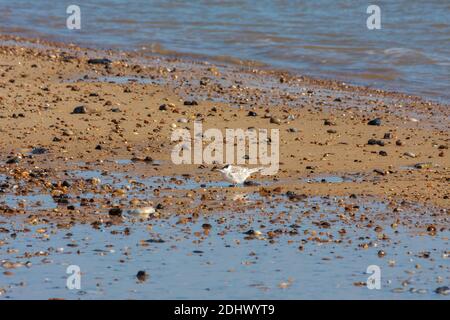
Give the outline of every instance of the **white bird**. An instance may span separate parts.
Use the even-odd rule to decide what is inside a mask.
[[[234,184],[240,184],[244,183],[246,179],[250,177],[253,174],[262,170],[263,169],[262,167],[256,168],[248,168],[236,166],[229,165],[225,165],[222,169],[216,169],[221,172],[224,178],[228,181],[233,183]]]

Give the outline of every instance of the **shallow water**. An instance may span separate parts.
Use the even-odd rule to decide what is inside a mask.
[[[126,213],[112,225],[102,224],[97,230],[87,224],[78,224],[67,230],[42,220],[33,225],[24,221],[30,214],[58,206],[51,196],[37,190],[27,195],[1,194],[0,199],[13,207],[21,200],[26,200],[26,214],[13,217],[0,217],[0,263],[7,272],[0,275],[0,298],[29,298],[136,299],[140,298],[161,299],[278,299],[312,298],[446,299],[432,291],[450,282],[449,243],[450,232],[446,230],[432,235],[423,232],[427,224],[445,220],[445,214],[431,216],[428,209],[412,204],[404,204],[401,211],[393,214],[393,206],[379,200],[323,197],[310,197],[298,202],[289,201],[284,194],[275,194],[264,197],[255,192],[247,192],[235,203],[203,213],[187,222],[180,223],[180,218],[191,218],[191,214],[179,214],[165,207],[158,218],[139,220]],[[198,183],[186,177],[145,177],[124,173],[93,170],[73,170],[60,174],[73,183],[80,179],[100,178],[99,186],[107,184],[128,190],[125,197],[116,198],[107,193],[82,193],[83,198],[105,198],[125,206],[133,198],[158,202],[151,191],[157,188],[175,198],[184,196],[176,190],[193,190],[203,187]],[[365,271],[370,264],[381,267],[381,290],[370,290],[364,285],[356,286],[354,282],[365,282],[369,275]],[[66,270],[69,265],[78,265],[82,273],[80,290],[69,290],[66,286]],[[340,183],[347,180],[337,176],[321,176],[310,179],[319,183],[323,178],[328,183]],[[136,280],[136,272],[144,269],[150,276],[144,283]],[[221,182],[209,181],[206,187],[219,187],[227,193],[227,185]],[[23,265],[8,270],[4,266],[5,261]],[[78,207],[79,196],[71,194],[70,203]],[[375,225],[381,226],[387,238],[381,239],[380,232],[374,230]],[[261,230],[261,236],[246,235],[248,230]],[[212,202],[223,201],[224,193],[218,192]],[[351,205],[356,211],[348,212],[341,203]],[[398,219],[404,222],[394,229],[390,225]],[[208,234],[202,226],[206,223],[212,225]],[[387,252],[383,258],[378,257],[379,249]],[[377,221],[372,226],[368,226],[369,221]],[[40,206],[32,205],[41,200]]]
[[[31,232],[22,232],[20,219],[1,226],[17,231],[14,239],[3,233],[0,238],[5,242],[0,251],[0,260],[33,264],[12,269],[13,275],[2,277],[2,287],[6,289],[5,298],[76,298],[91,299],[122,298],[179,299],[232,298],[236,299],[351,298],[405,299],[446,298],[432,292],[439,284],[435,282],[438,276],[444,284],[449,282],[448,243],[448,233],[432,237],[413,235],[401,227],[398,234],[387,230],[391,240],[378,242],[370,229],[352,232],[348,225],[334,224],[328,231],[334,235],[339,228],[344,227],[350,231],[344,238],[342,243],[308,243],[303,252],[298,249],[301,239],[307,238],[303,233],[320,214],[326,214],[330,221],[336,212],[341,212],[334,203],[323,198],[310,198],[307,207],[304,203],[292,206],[281,203],[275,206],[278,213],[287,210],[292,214],[284,217],[286,226],[293,222],[312,205],[320,205],[321,209],[311,217],[304,217],[302,224],[286,228],[298,234],[283,234],[272,243],[263,239],[249,238],[242,232],[251,229],[259,230],[264,223],[271,230],[277,227],[269,222],[270,216],[259,210],[252,210],[238,215],[226,211],[203,217],[187,225],[176,225],[177,217],[150,221],[153,228],[149,231],[147,222],[126,222],[120,225],[95,230],[88,226],[79,225],[67,230],[57,230],[47,225],[26,226]],[[382,272],[382,290],[370,290],[364,286],[360,287],[352,283],[367,280],[366,268],[370,265],[378,265]],[[70,265],[78,265],[82,271],[81,290],[70,290],[66,288],[66,268]],[[378,214],[387,208],[383,203],[368,202],[363,210],[368,214]],[[194,232],[202,232],[202,223],[212,224],[210,235],[194,236]],[[140,270],[145,270],[150,278],[142,284],[134,276]],[[35,232],[42,227],[54,230],[47,239]],[[372,246],[365,250],[358,248],[358,243],[372,241]],[[387,254],[384,258],[377,258],[378,250],[386,250]],[[130,235],[123,234],[126,227],[132,231]],[[429,257],[423,258],[423,251],[430,252]],[[6,252],[6,248],[18,250],[11,253]],[[390,265],[389,260],[395,260],[395,265]],[[420,263],[420,270],[414,267]],[[31,254],[24,257],[25,251]]]
[[[424,2],[418,0],[380,1],[382,30],[369,31],[366,26],[368,2],[364,1],[334,1],[330,0],[308,1],[183,1],[158,1],[86,0],[78,1],[82,11],[82,30],[71,31],[66,28],[66,2],[43,0],[38,2],[26,0],[18,1],[0,0],[0,19],[2,32],[42,37],[85,45],[141,51],[147,53],[182,55],[213,58],[221,61],[230,62],[240,59],[257,61],[268,65],[297,71],[307,75],[340,79],[354,83],[411,93],[450,103],[450,25],[447,20],[450,13],[450,3],[438,0]]]

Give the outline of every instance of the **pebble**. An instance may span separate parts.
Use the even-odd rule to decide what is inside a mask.
[[[375,139],[369,139],[367,144],[370,145],[376,145],[383,146],[385,145],[384,141]]]
[[[148,279],[148,275],[145,271],[141,270],[137,272],[136,277],[140,282],[144,282]]]
[[[420,169],[428,169],[433,167],[433,164],[430,162],[424,162],[422,163],[418,163],[414,165],[415,168]]]
[[[6,164],[18,164],[20,162],[21,158],[21,157],[16,156],[16,157],[11,158],[7,160],[6,159]]]
[[[270,123],[279,124],[281,124],[281,119],[277,117],[272,116],[270,119]]]
[[[74,108],[72,114],[86,114],[87,112],[87,108],[84,106],[78,106]]]
[[[48,149],[41,147],[37,147],[33,148],[33,149],[31,153],[35,155],[39,155],[43,154],[48,153]]]
[[[375,126],[381,126],[381,120],[380,118],[376,118],[374,119],[369,121],[368,124],[368,125]]]
[[[191,101],[184,101],[184,105],[187,106],[197,106],[198,104],[198,102],[194,100],[189,100]]]
[[[447,286],[441,286],[443,287],[439,287],[435,289],[435,293],[442,295],[449,295],[450,293],[450,288]]]
[[[387,132],[386,134],[385,132],[383,139],[392,139],[393,138],[393,134],[391,132]]]
[[[412,158],[415,158],[416,156],[414,153],[410,152],[405,152],[404,155]]]
[[[257,113],[253,111],[249,111],[248,114],[248,116],[256,117],[257,115]]]
[[[106,58],[92,58],[94,59],[90,59],[86,62],[89,64],[93,64],[96,65],[98,64],[103,65],[108,65],[113,62],[112,61]]]
[[[109,215],[112,216],[121,216],[123,211],[122,209],[118,208],[111,208],[109,211]]]

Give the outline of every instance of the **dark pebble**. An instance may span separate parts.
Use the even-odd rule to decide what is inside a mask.
[[[64,182],[63,180],[62,186],[66,187],[70,187],[71,186],[70,182],[69,182],[65,180]]]
[[[386,144],[381,140],[373,139],[369,139],[368,141],[368,145],[376,145],[383,146]]]
[[[297,194],[291,191],[287,191],[286,194],[286,196],[290,199],[288,200],[295,201],[300,201],[305,199],[308,197],[304,194]]]
[[[87,108],[84,106],[78,106],[74,108],[72,113],[75,114],[86,114],[87,112]]]
[[[112,216],[121,216],[123,211],[122,209],[118,208],[111,208],[109,211],[109,215]]]
[[[369,125],[376,126],[380,126],[381,124],[381,120],[380,118],[376,118],[374,119],[369,121],[368,124]]]
[[[443,287],[438,287],[435,291],[435,293],[443,295],[449,295],[450,293],[450,288],[447,286],[441,286]]]
[[[143,282],[147,280],[148,279],[148,275],[145,271],[141,270],[137,272],[136,277],[140,282]]]
[[[48,153],[48,149],[41,147],[36,147],[35,149],[34,147],[31,153],[35,155],[39,155],[43,154]]]
[[[246,186],[257,186],[260,184],[254,181],[245,181],[244,184]]]
[[[14,157],[12,158],[7,160],[6,163],[7,164],[18,164],[20,162],[20,158],[18,157]]]
[[[112,64],[112,61],[106,58],[93,58],[95,59],[90,59],[88,60],[88,64],[92,64],[109,65],[111,62]]]

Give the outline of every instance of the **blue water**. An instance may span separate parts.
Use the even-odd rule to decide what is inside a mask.
[[[381,11],[381,30],[368,30],[366,25],[368,1],[338,1],[328,0],[306,1],[252,1],[248,0],[226,1],[90,0],[79,0],[75,3],[81,7],[81,30],[67,30],[66,25],[66,8],[75,1],[60,1],[0,0],[0,32],[41,37],[84,45],[144,51],[149,53],[182,54],[203,58],[219,58],[223,60],[243,59],[322,78],[342,79],[348,82],[414,94],[446,102],[450,102],[450,2],[438,0],[426,1],[413,0],[377,1]]]

